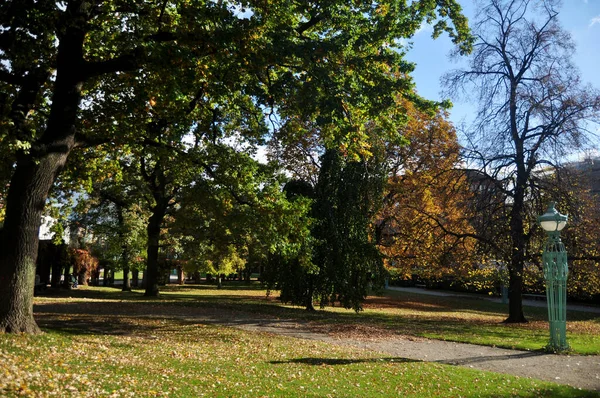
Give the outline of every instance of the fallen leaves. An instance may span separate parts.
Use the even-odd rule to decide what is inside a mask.
[[[200,323],[196,315],[201,314],[218,317],[220,308],[215,305],[209,309],[175,305],[177,299],[173,293],[172,305],[134,301],[112,301],[107,298],[83,301],[44,298],[37,316],[47,333],[39,336],[0,335],[0,396],[63,397],[155,397],[246,396],[258,397],[287,396],[416,396],[520,395],[533,396],[551,395],[554,391],[562,396],[577,396],[564,387],[441,365],[392,361],[376,353],[309,340],[296,339]],[[342,338],[384,338],[394,330],[376,324],[311,322],[310,326]],[[229,318],[238,316],[240,321],[257,314],[227,309]],[[254,301],[256,292],[240,295]]]

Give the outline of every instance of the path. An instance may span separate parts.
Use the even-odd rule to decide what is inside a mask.
[[[292,320],[277,320],[265,319],[259,320],[241,319],[223,322],[222,318],[213,322],[252,331],[268,332],[290,337],[317,340],[339,345],[347,345],[380,352],[391,356],[453,365],[549,381],[584,389],[600,391],[600,356],[571,356],[547,354],[539,352],[522,351],[436,340],[395,337],[382,339],[361,339],[335,338],[323,333],[312,332],[307,326]]]
[[[291,337],[317,340],[340,345],[347,345],[380,352],[391,356],[453,365],[544,380],[586,389],[600,391],[600,356],[572,356],[548,354],[539,352],[512,350],[500,348],[436,340],[394,337],[364,339],[336,338],[324,333],[317,333],[305,325],[292,320],[283,321],[240,319],[236,321],[224,322],[225,325],[241,328],[247,330],[268,332]],[[388,287],[392,290],[438,296],[463,296],[471,298],[478,295],[448,292],[415,288]],[[568,311],[581,311],[600,313],[600,308],[588,306],[568,304]],[[522,300],[525,306],[546,307],[546,301]],[[482,299],[500,302],[499,298],[482,297]],[[214,321],[223,324],[222,320]]]
[[[99,322],[94,323],[94,319],[101,319],[97,315],[111,315],[113,322],[118,320],[120,316],[141,316],[179,318],[196,322],[218,324],[254,331],[272,333],[291,337],[323,341],[331,344],[346,345],[379,352],[388,356],[448,364],[549,381],[600,392],[600,356],[574,356],[554,355],[537,352],[521,351],[419,338],[390,336],[378,337],[376,329],[365,326],[357,326],[364,329],[363,338],[335,337],[307,322],[289,319],[285,320],[232,309],[226,310],[209,307],[176,307],[168,305],[121,302],[118,307],[112,302],[91,302],[53,303],[40,303],[35,305],[34,310],[39,324],[46,327],[51,326],[56,320],[56,314],[82,315],[81,324],[89,330],[92,325],[98,333],[110,332],[115,333],[115,324]],[[443,294],[447,293],[431,291],[427,294]],[[72,320],[69,327],[77,327]],[[352,332],[350,336],[361,335]]]
[[[422,288],[410,287],[400,287],[390,286],[386,289],[410,293],[446,297],[458,297],[479,298],[483,300],[491,301],[499,303],[501,302],[501,298],[495,297],[488,297],[472,293],[459,293],[436,290],[431,290]],[[567,303],[567,311],[580,311],[600,314],[600,307]],[[523,299],[523,306],[540,307],[546,307],[546,301],[533,300]]]

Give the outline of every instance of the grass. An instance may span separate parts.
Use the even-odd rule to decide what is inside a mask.
[[[297,319],[307,322],[315,329],[342,337],[353,326],[367,326],[377,333],[429,338],[522,350],[539,350],[547,345],[549,336],[546,309],[538,307],[525,307],[528,324],[502,324],[507,315],[507,305],[476,298],[428,296],[387,290],[385,296],[370,296],[362,312],[358,313],[340,308],[328,308],[307,314],[302,308],[282,305],[273,297],[266,299],[264,289],[257,283],[249,285],[231,282],[223,289],[218,289],[213,285],[201,285],[169,286],[163,289],[160,298],[148,300],[141,295],[141,291],[134,293],[122,293],[110,288],[97,288],[70,292],[76,302],[79,296],[91,299],[112,301],[118,299],[127,302],[150,302],[181,307],[206,307],[240,311],[270,316]],[[572,311],[568,313],[567,336],[573,354],[588,355],[600,355],[600,314]],[[53,297],[37,299],[41,305],[45,300],[51,302]]]
[[[460,341],[476,342],[479,329],[485,341],[498,341],[503,338],[514,338],[522,344],[545,344],[545,334],[538,330],[537,309],[528,314],[534,321],[524,328],[496,323],[503,318],[502,307],[493,303],[447,299],[440,301],[432,297],[400,294],[370,298],[364,312],[358,314],[336,308],[309,314],[298,308],[283,306],[273,299],[266,299],[259,285],[248,288],[232,284],[229,288],[218,290],[209,285],[165,289],[159,299],[144,298],[140,292],[125,293],[109,288],[92,288],[56,293],[36,298],[36,317],[46,333],[38,336],[16,335],[0,335],[0,396],[170,396],[185,397],[208,396],[277,396],[352,397],[356,396],[475,397],[517,396],[526,397],[593,397],[599,394],[555,384],[470,369],[390,357],[372,352],[318,342],[249,332],[221,326],[200,323],[190,315],[200,311],[217,317],[228,313],[291,318],[308,322],[312,327],[334,333],[345,333],[349,325],[377,328],[388,333],[437,336],[451,332]],[[599,319],[580,313],[580,321],[592,330]],[[597,345],[596,338],[589,333],[589,338]],[[527,334],[527,338],[519,339],[518,334]],[[573,332],[568,336],[573,346]],[[585,335],[584,327],[578,334]]]
[[[547,345],[549,337],[546,308],[526,307],[527,324],[505,324],[501,322],[507,317],[507,305],[476,298],[442,297],[387,291],[385,296],[368,298],[363,312],[359,313],[339,308],[329,308],[310,314],[298,307],[281,306],[276,300],[265,300],[265,292],[256,284],[251,290],[240,285],[233,284],[230,288],[218,290],[211,286],[202,285],[164,290],[162,301],[181,305],[194,304],[203,305],[215,305],[268,314],[281,317],[297,318],[312,322],[315,327],[334,334],[337,326],[360,325],[379,328],[385,333],[421,337],[522,350],[539,350]],[[600,355],[600,314],[572,311],[568,315],[568,340],[573,354],[590,355]]]

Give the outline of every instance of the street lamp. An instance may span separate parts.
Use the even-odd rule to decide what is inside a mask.
[[[555,208],[555,203],[551,201],[545,214],[538,217],[538,223],[547,234],[548,238],[545,244],[542,259],[543,262],[550,330],[550,340],[548,348],[554,351],[563,351],[569,348],[566,339],[566,284],[568,272],[567,253],[563,244],[560,238],[560,232],[565,226],[567,222],[568,216],[559,213]]]

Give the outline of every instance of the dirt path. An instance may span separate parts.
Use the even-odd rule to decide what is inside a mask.
[[[600,391],[600,356],[573,356],[546,354],[540,352],[522,351],[435,340],[397,337],[371,337],[357,338],[335,337],[325,333],[316,332],[306,325],[291,321],[284,321],[240,319],[236,321],[225,322],[221,319],[213,322],[228,326],[237,327],[245,330],[265,332],[297,338],[317,340],[339,345],[347,345],[380,352],[391,356],[453,365],[550,381],[584,389]]]

